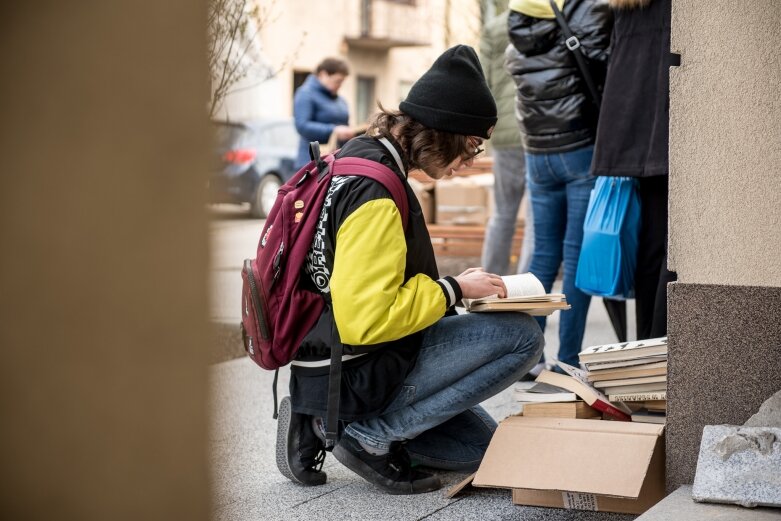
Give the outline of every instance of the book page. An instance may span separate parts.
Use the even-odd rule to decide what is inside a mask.
[[[545,291],[541,282],[531,273],[525,273],[516,275],[502,276],[502,279],[506,285],[508,298],[517,297],[523,297],[545,295]]]
[[[463,299],[468,308],[473,305],[489,302],[519,302],[550,301],[552,297],[555,298],[563,297],[563,295],[547,295],[540,281],[532,273],[523,273],[525,274],[510,275],[501,277],[507,289],[507,298],[499,298],[497,294],[475,299]]]

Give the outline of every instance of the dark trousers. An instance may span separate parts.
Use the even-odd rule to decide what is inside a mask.
[[[641,204],[641,222],[635,283],[637,339],[644,339],[667,336],[667,284],[676,280],[676,274],[667,270],[668,190],[668,176],[653,176],[639,179],[639,193]]]

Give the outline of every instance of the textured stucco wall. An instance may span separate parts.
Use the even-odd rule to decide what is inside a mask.
[[[206,2],[198,1],[143,2],[120,0],[109,2],[19,2],[3,4],[0,19],[0,225],[0,519],[81,521],[206,520],[210,515],[207,455],[207,239],[204,200],[210,145],[205,109],[208,91],[205,45]]]
[[[781,23],[781,2],[774,0],[739,2],[732,0],[673,0],[671,52],[681,53],[681,67],[671,69],[670,144],[670,226],[669,263],[681,282],[758,286],[781,286],[781,89],[781,53],[776,44]]]

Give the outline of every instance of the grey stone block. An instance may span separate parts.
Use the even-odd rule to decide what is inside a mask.
[[[781,428],[717,425],[704,428],[692,495],[694,500],[703,502],[732,503],[747,507],[764,506],[774,506],[781,507]]]
[[[757,413],[752,416],[745,422],[744,426],[755,427],[777,427],[781,428],[781,390],[764,402]]]
[[[703,503],[698,503],[692,500],[692,485],[683,485],[675,491],[639,517],[636,521],[759,521],[781,521],[781,510],[770,508],[762,508],[748,509],[733,505],[723,505]]]

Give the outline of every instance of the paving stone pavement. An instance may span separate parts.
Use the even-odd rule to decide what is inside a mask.
[[[272,419],[273,401],[271,390],[273,373],[261,370],[245,357],[211,365],[211,407],[210,459],[212,471],[213,516],[215,520],[388,520],[454,520],[629,521],[637,516],[514,506],[509,490],[469,489],[452,500],[444,498],[444,490],[465,478],[464,474],[451,472],[439,474],[446,486],[442,490],[417,496],[393,496],[382,493],[341,465],[329,454],[323,469],[328,473],[328,482],[323,486],[308,488],[293,484],[280,474],[275,463],[276,421]],[[212,317],[225,321],[232,328],[238,323],[240,286],[237,275],[243,258],[253,253],[261,221],[244,222],[230,217],[213,224]],[[595,298],[590,308],[584,346],[616,341],[601,302]],[[511,388],[482,404],[498,421],[520,409],[512,400]],[[445,258],[439,262],[441,273],[458,274],[466,267],[476,265],[477,259]],[[553,314],[546,331],[546,356],[554,355],[557,344],[558,316]],[[280,370],[279,398],[288,394],[289,369]],[[223,360],[235,356],[236,348],[232,345],[214,354],[213,360]],[[630,340],[634,333],[634,308],[631,302],[628,309]],[[226,341],[235,344],[231,332]]]
[[[392,496],[381,492],[341,465],[329,453],[324,468],[328,475],[328,483],[318,487],[303,487],[293,484],[280,474],[276,467],[274,450],[276,421],[272,419],[273,405],[271,390],[273,373],[260,370],[246,358],[213,365],[211,373],[212,397],[211,465],[213,474],[213,507],[215,520],[341,520],[469,520],[614,521],[631,521],[637,516],[514,506],[508,490],[472,489],[453,499],[444,498],[444,489],[466,477],[463,473],[448,472],[440,474],[446,487],[439,491],[415,496]],[[510,389],[484,403],[491,414],[499,419],[516,410]],[[280,395],[284,395],[289,379],[289,371],[280,371]]]

